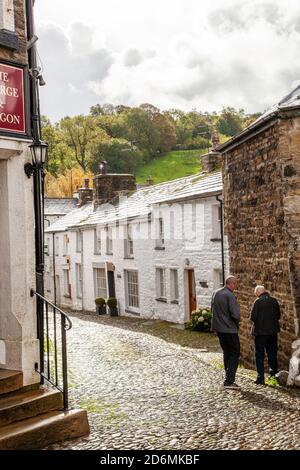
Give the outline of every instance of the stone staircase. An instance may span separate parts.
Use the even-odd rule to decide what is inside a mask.
[[[86,410],[74,410],[64,411],[62,406],[63,398],[61,392],[38,384],[34,386],[23,387],[23,377],[22,372],[0,369],[0,450],[40,449],[52,443],[89,434],[89,427]]]

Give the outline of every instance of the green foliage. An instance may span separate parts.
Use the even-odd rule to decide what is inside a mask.
[[[97,298],[95,299],[95,303],[98,307],[98,305],[101,306],[106,304],[106,302],[104,298]]]
[[[117,306],[117,299],[113,297],[109,297],[111,298],[108,298],[106,304],[107,304],[109,308],[116,308]]]
[[[155,184],[194,174],[201,171],[200,155],[206,151],[205,149],[199,149],[197,150],[189,150],[173,151],[157,157],[139,168],[136,173],[137,182],[140,184],[145,184],[149,175],[151,175]]]
[[[191,313],[191,319],[190,321],[186,323],[186,329],[196,331],[209,332],[211,329],[211,325],[212,313],[210,309],[211,308],[200,308]]]
[[[237,134],[242,131],[243,127],[243,121],[245,117],[243,109],[238,111],[231,107],[223,108],[223,109],[217,121],[216,127],[219,132],[228,136],[233,136]]]
[[[108,164],[109,171],[113,173],[135,173],[137,169],[143,163],[143,154],[138,147],[133,145],[125,139],[112,138],[106,140],[100,141],[94,144],[92,152],[93,156],[90,163],[90,167],[93,172],[97,173],[101,161],[106,160]]]

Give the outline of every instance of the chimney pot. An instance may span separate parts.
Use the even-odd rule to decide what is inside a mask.
[[[84,179],[84,185],[85,189],[89,189],[89,179]]]
[[[146,181],[148,186],[150,186],[154,184],[154,181],[151,175],[149,175]]]

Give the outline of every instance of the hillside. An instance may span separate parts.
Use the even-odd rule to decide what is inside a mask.
[[[203,148],[198,150],[170,151],[164,155],[157,158],[146,164],[137,170],[136,175],[137,182],[140,184],[145,184],[149,175],[151,175],[155,184],[158,183],[190,175],[197,173],[201,170],[200,155],[206,152]]]

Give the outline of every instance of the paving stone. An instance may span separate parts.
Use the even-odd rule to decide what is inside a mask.
[[[217,365],[223,362],[219,352],[208,347],[206,351],[199,353],[199,349],[182,347],[173,338],[182,332],[170,327],[168,332],[164,332],[164,339],[148,332],[151,325],[125,318],[119,319],[88,316],[77,314],[72,316],[73,327],[68,333],[68,359],[71,383],[70,394],[71,405],[87,408],[92,432],[89,437],[65,442],[47,448],[52,449],[92,449],[231,449],[300,449],[300,416],[299,405],[300,391],[296,389],[287,390],[278,386],[257,387],[253,381],[253,371],[238,368],[237,381],[241,387],[241,393],[229,393],[221,388],[224,371]]]

